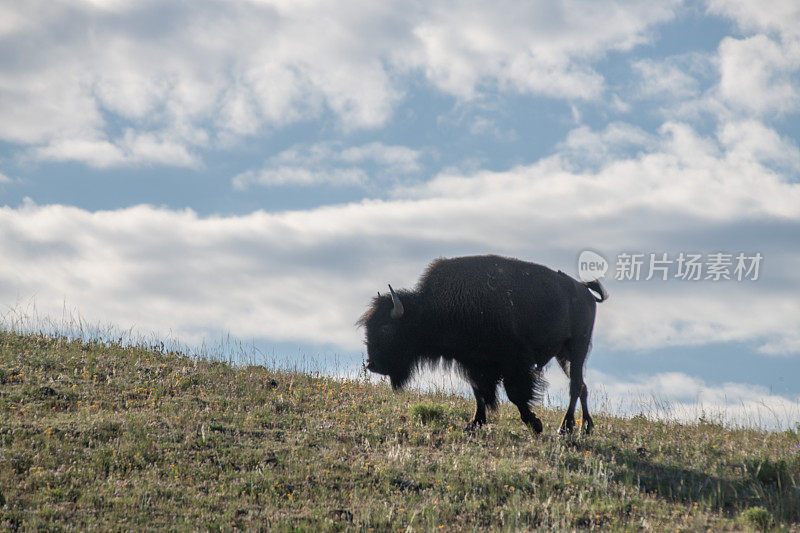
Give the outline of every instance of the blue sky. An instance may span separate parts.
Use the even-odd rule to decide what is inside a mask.
[[[191,345],[229,333],[285,360],[304,354],[321,359],[331,372],[345,373],[359,367],[362,333],[352,326],[374,293],[387,285],[412,286],[430,259],[491,252],[538,262],[576,275],[579,252],[595,249],[613,264],[606,283],[613,298],[600,307],[589,376],[618,405],[652,395],[670,400],[676,417],[698,403],[716,406],[733,420],[748,420],[761,408],[784,413],[781,424],[792,425],[800,412],[800,370],[800,245],[800,7],[793,1],[619,2],[517,2],[452,4],[436,2],[162,2],[115,0],[76,0],[55,4],[0,2],[0,302],[8,318],[34,308],[40,316],[60,317],[65,307],[89,321],[175,337]],[[619,253],[762,253],[761,275],[757,281],[615,281],[613,263]]]

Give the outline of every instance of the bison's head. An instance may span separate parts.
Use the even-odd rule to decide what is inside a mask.
[[[357,323],[365,327],[366,333],[367,358],[366,367],[369,371],[388,376],[394,389],[402,388],[411,376],[415,361],[414,355],[410,348],[410,340],[407,334],[407,326],[403,319],[405,310],[402,302],[390,285],[390,295],[379,295],[373,299],[372,305]]]

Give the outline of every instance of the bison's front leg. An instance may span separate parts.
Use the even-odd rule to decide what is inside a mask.
[[[520,412],[522,420],[527,426],[537,434],[542,433],[543,429],[543,424],[539,418],[528,408],[526,407],[527,413],[523,413],[523,409],[520,409]]]
[[[477,367],[468,369],[468,376],[476,401],[476,409],[473,417],[466,429],[471,430],[486,423],[486,410],[496,408],[496,392],[499,379],[499,371],[493,368],[485,368]]]
[[[486,423],[486,402],[482,392],[474,386],[473,391],[476,401],[476,407],[474,415],[464,430],[470,431]]]
[[[484,398],[477,391],[474,391],[476,402],[476,409],[473,418],[469,421],[468,429],[472,429],[476,427],[484,425],[486,422],[486,406]]]
[[[528,371],[522,371],[518,368],[512,368],[504,372],[503,378],[506,391],[508,397],[518,408],[522,422],[537,434],[543,432],[543,425],[541,421],[531,410],[529,406],[533,396],[533,382],[534,376]]]

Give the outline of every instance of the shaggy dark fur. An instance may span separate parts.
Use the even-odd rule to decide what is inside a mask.
[[[483,425],[486,420],[486,409],[496,407],[498,383],[502,380],[509,399],[518,407],[523,422],[537,432],[542,432],[542,423],[530,409],[532,403],[540,400],[545,384],[541,376],[544,365],[554,356],[570,379],[570,403],[560,428],[561,432],[571,432],[575,426],[574,415],[577,400],[581,399],[583,432],[590,432],[593,424],[587,408],[587,392],[582,374],[590,343],[595,315],[596,303],[606,300],[606,293],[598,281],[583,283],[541,265],[495,256],[475,256],[437,260],[431,263],[414,290],[401,290],[396,293],[402,303],[403,313],[398,319],[390,316],[395,306],[390,294],[378,295],[357,323],[366,328],[367,369],[388,376],[394,389],[402,388],[421,364],[453,363],[472,385],[477,405],[470,426]]]

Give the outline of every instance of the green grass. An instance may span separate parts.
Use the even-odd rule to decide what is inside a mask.
[[[447,417],[445,406],[441,404],[424,402],[420,402],[411,406],[408,412],[409,417],[418,421],[423,424],[427,424],[446,421]]]
[[[0,333],[0,529],[145,529],[392,530],[546,530],[551,529],[668,530],[800,529],[800,455],[797,433],[726,429],[714,424],[684,425],[654,421],[643,416],[625,418],[597,415],[595,435],[565,439],[554,434],[562,413],[539,409],[546,431],[538,437],[524,429],[513,406],[503,405],[482,430],[463,431],[473,409],[471,400],[455,396],[392,392],[388,386],[277,371],[259,366],[240,366],[119,345]]]

